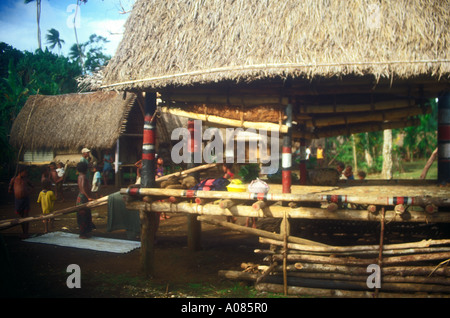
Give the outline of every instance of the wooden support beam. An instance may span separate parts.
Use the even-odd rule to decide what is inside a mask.
[[[199,114],[185,111],[180,109],[168,107],[162,107],[161,110],[163,112],[172,114],[178,116],[190,118],[204,121],[204,122],[216,125],[231,127],[251,128],[258,129],[262,129],[268,131],[277,131],[281,133],[285,133],[289,130],[285,125],[281,125],[272,123],[260,122],[254,122],[237,120],[225,118],[217,116],[213,116],[205,114]]]
[[[151,211],[179,213],[185,213],[203,215],[216,215],[240,217],[253,217],[262,218],[264,217],[283,218],[287,208],[287,218],[317,219],[336,220],[350,220],[359,221],[378,222],[381,217],[364,210],[338,210],[331,213],[324,209],[307,207],[291,208],[273,205],[262,210],[255,211],[251,206],[236,205],[226,209],[222,209],[220,205],[212,204],[206,204],[201,206],[194,203],[182,202],[175,204],[167,202],[151,202]],[[386,211],[385,217],[390,222],[442,222],[446,223],[450,222],[450,213],[443,212],[439,212],[432,215],[422,212],[414,211],[409,211],[406,216],[399,217],[394,210]],[[126,204],[129,209],[139,210],[145,202],[139,201],[133,201]]]
[[[220,226],[233,230],[252,235],[269,238],[275,240],[283,240],[283,235],[266,231],[264,230],[253,228],[243,226],[228,222],[217,220],[207,216],[198,216],[197,219],[202,222]],[[303,244],[309,246],[315,246],[322,247],[326,248],[328,245],[322,243],[309,240],[297,237],[289,236],[287,241],[298,244]]]
[[[371,204],[385,206],[394,206],[398,204],[402,204],[424,206],[431,204],[438,206],[450,206],[450,197],[414,196],[410,197],[404,196],[394,196],[354,195],[345,195],[325,194],[323,190],[321,194],[307,194],[285,193],[273,193],[261,194],[264,201],[304,202],[324,202],[347,203],[366,205]],[[205,198],[218,199],[243,200],[247,201],[257,199],[260,194],[247,192],[208,191],[195,191],[176,189],[144,188],[130,188],[119,190],[123,194],[137,195],[164,196],[169,197],[171,196],[189,198]],[[350,187],[349,193],[353,192]]]
[[[425,111],[419,107],[407,107],[409,108],[397,109],[393,110],[379,111],[363,113],[353,113],[346,115],[341,114],[327,117],[316,117],[311,120],[302,121],[304,125],[309,128],[316,127],[326,127],[334,125],[345,125],[358,123],[375,122],[393,121],[410,117],[428,113],[431,112],[431,108],[427,108]]]
[[[340,113],[351,112],[370,112],[384,110],[389,110],[408,107],[415,106],[415,100],[401,99],[399,100],[393,100],[376,102],[372,103],[368,99],[367,103],[359,104],[348,104],[338,103],[334,104],[322,105],[309,105],[306,103],[299,106],[299,110],[301,113],[314,114]]]

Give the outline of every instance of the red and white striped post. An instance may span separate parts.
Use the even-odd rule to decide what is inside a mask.
[[[285,112],[287,118],[286,121],[286,125],[288,128],[288,132],[283,136],[282,157],[282,193],[291,193],[291,180],[292,158],[292,104],[288,104],[286,107]]]
[[[144,112],[145,112],[144,117],[143,142],[142,151],[142,160],[141,183],[141,187],[146,188],[151,188],[155,186],[155,156],[156,134],[156,123],[152,117],[156,109],[156,93],[149,93],[147,92],[145,97]]]
[[[155,163],[156,123],[154,122],[153,115],[156,109],[156,93],[149,93],[148,91],[145,95],[144,110],[144,122],[142,154],[141,187],[144,188],[150,188],[155,187]],[[152,276],[154,273],[154,255],[155,253],[154,242],[159,223],[159,215],[144,208],[140,210],[141,230],[141,266],[142,270],[146,276]]]
[[[189,155],[190,160],[188,164],[188,168],[193,168],[202,162],[202,143],[201,145],[202,137],[202,125],[197,124],[202,121],[196,121],[192,119],[188,119],[188,129],[190,136],[188,145]],[[193,214],[188,214],[187,217],[188,234],[187,239],[188,250],[193,252],[196,251],[201,250],[201,222],[197,220],[197,215]],[[192,174],[199,182],[199,171]]]

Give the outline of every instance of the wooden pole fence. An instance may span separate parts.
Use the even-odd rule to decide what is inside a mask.
[[[366,210],[338,210],[331,212],[321,208],[303,207],[294,208],[272,205],[263,209],[257,210],[253,209],[252,206],[248,206],[237,204],[225,209],[221,208],[220,204],[215,204],[209,203],[202,205],[191,202],[184,201],[178,203],[164,202],[160,201],[148,203],[139,200],[127,202],[128,209],[140,210],[146,203],[152,211],[178,213],[186,213],[202,215],[216,215],[240,217],[250,217],[261,218],[265,217],[282,218],[287,210],[287,218],[320,219],[337,220],[372,221],[379,221],[380,216],[372,213]],[[400,216],[393,210],[389,210],[385,212],[385,218],[391,222],[450,222],[450,213],[435,213],[431,215],[418,211],[411,211]],[[169,189],[156,189],[161,190],[174,191]],[[218,191],[217,193],[227,193]]]
[[[38,216],[33,217],[19,218],[4,220],[0,222],[0,229],[2,229],[17,225],[28,222],[38,221],[55,218],[55,217],[67,214],[76,212],[80,209],[85,207],[89,208],[93,208],[101,206],[107,204],[108,196],[106,196],[99,199],[91,201],[87,203],[67,208],[55,211],[55,212],[47,214],[43,214]]]
[[[148,196],[164,196],[183,197],[189,199],[201,198],[214,199],[253,200],[295,202],[324,202],[347,203],[366,205],[370,204],[384,206],[394,206],[398,204],[402,204],[424,206],[433,204],[437,206],[450,206],[450,197],[413,196],[363,196],[323,194],[304,194],[282,193],[261,193],[239,192],[215,191],[201,191],[174,189],[146,188],[125,188],[120,190],[121,194]]]

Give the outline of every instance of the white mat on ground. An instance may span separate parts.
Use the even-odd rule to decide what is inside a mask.
[[[122,240],[98,237],[93,236],[87,239],[80,239],[78,234],[59,232],[51,232],[49,233],[24,240],[24,241],[28,242],[48,244],[69,247],[115,253],[127,253],[135,249],[140,247],[141,243],[136,241]]]

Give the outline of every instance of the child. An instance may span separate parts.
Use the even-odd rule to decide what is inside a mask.
[[[141,180],[141,175],[142,163],[142,159],[140,160],[135,163],[135,167],[137,168],[136,173],[136,180],[135,184],[140,184]]]
[[[98,166],[94,166],[92,170],[94,173],[92,184],[91,192],[95,198],[99,198],[98,190],[99,190],[101,183],[101,175]]]
[[[358,171],[358,176],[359,180],[364,180],[366,177],[366,173],[363,171]]]
[[[56,197],[52,190],[51,189],[51,181],[47,179],[42,182],[43,189],[39,194],[38,198],[37,203],[40,203],[43,215],[44,214],[45,215],[53,212],[54,208],[54,201],[56,201]],[[44,233],[48,233],[49,226],[49,222],[53,228],[53,219],[45,219],[43,220],[44,226]]]
[[[346,180],[354,180],[354,176],[353,173],[352,168],[351,166],[347,166],[344,172],[344,176],[348,179]]]
[[[28,179],[26,167],[19,167],[19,171],[17,176],[11,179],[9,186],[9,192],[14,194],[15,209],[15,213],[19,215],[23,218],[28,217],[30,209],[30,202],[29,197],[33,188],[33,186]],[[23,232],[22,238],[27,238],[28,236],[29,225],[28,221],[21,224]]]
[[[164,163],[163,158],[158,156],[157,159],[156,166],[156,170],[155,179],[157,179],[163,176],[164,174],[164,169],[163,165]],[[160,220],[167,219],[171,218],[165,212],[161,212],[160,216]]]
[[[156,172],[155,179],[156,179],[163,176],[164,174],[164,168],[163,166],[164,162],[162,157],[158,157],[157,159]]]
[[[56,183],[56,194],[57,198],[61,200],[61,202],[64,202],[63,185],[63,183],[65,172],[64,166],[62,162],[58,162],[56,171],[58,179],[58,180]]]
[[[234,178],[234,174],[231,170],[233,166],[233,164],[231,163],[224,163],[222,168],[224,173],[223,178],[228,179],[232,179]]]

